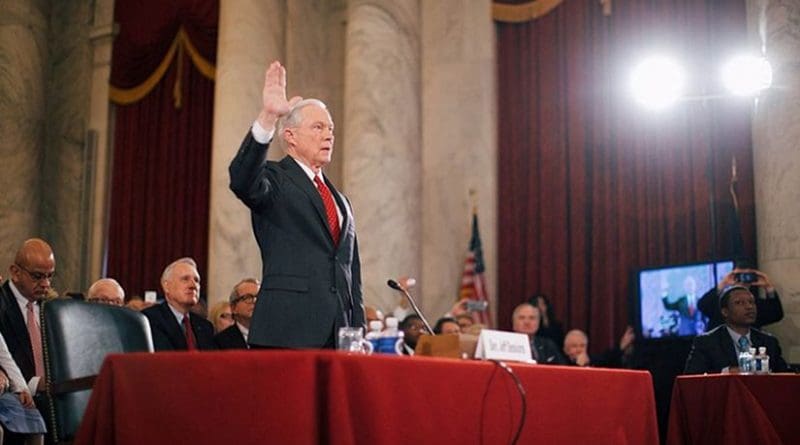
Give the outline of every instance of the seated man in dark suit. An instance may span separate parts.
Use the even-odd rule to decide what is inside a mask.
[[[560,353],[558,348],[553,341],[547,338],[537,336],[536,334],[539,328],[541,318],[539,309],[529,303],[522,303],[515,308],[512,317],[512,331],[527,334],[530,340],[532,358],[540,364],[557,364],[562,365],[567,364],[566,359]]]
[[[141,312],[147,317],[151,328],[155,351],[215,349],[213,338],[213,325],[206,319],[191,313],[191,307],[199,302],[200,278],[195,261],[190,258],[181,258],[167,266],[162,275],[161,282],[166,302],[145,309]]]
[[[254,278],[247,278],[236,284],[229,298],[230,305],[234,321],[234,324],[223,330],[214,337],[214,341],[218,349],[249,349],[247,341],[252,317],[260,288],[260,282]]]
[[[570,365],[618,368],[626,367],[628,363],[634,340],[635,340],[635,335],[632,327],[628,326],[625,332],[620,339],[619,346],[607,350],[601,354],[593,354],[591,356],[588,352],[588,336],[583,331],[576,329],[569,331],[564,338],[563,350]]]
[[[790,370],[783,358],[778,340],[773,336],[752,327],[757,317],[757,311],[754,297],[747,287],[737,285],[726,288],[720,295],[719,306],[725,323],[709,332],[695,338],[685,366],[684,374],[716,373],[729,370],[738,371],[738,353],[746,348],[756,348],[764,346],[770,359],[771,370],[775,372],[782,372]]]

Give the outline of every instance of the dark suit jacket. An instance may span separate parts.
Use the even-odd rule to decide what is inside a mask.
[[[757,312],[757,317],[754,326],[758,328],[770,324],[780,321],[784,315],[779,295],[776,290],[772,297],[762,298],[751,287],[751,293],[754,293]],[[701,297],[698,303],[700,310],[709,318],[706,330],[709,331],[724,323],[719,305],[719,292],[717,288],[713,287]]]
[[[738,355],[732,339],[726,328],[726,325],[722,325],[707,333],[695,337],[683,374],[719,373],[723,368],[738,366]],[[784,372],[790,370],[783,358],[780,346],[777,339],[768,333],[752,328],[750,336],[753,347],[765,346],[770,359],[770,369],[775,372]]]
[[[10,353],[20,369],[27,382],[35,375],[35,363],[29,336],[23,315],[7,280],[0,288],[0,332],[4,338],[8,346]]]
[[[155,351],[187,350],[188,348],[182,325],[180,325],[166,302],[145,308],[142,312],[147,318],[151,328]],[[203,350],[216,349],[213,339],[214,331],[212,323],[205,319],[194,314],[190,314],[190,323],[195,336],[198,349]]]
[[[248,346],[241,332],[235,323],[214,336],[214,341],[217,349],[248,349]]]
[[[296,161],[288,156],[277,162],[266,162],[266,154],[269,144],[259,144],[249,131],[230,167],[231,190],[250,208],[254,232],[261,251],[263,279],[248,338],[250,345],[293,348],[322,347],[328,343],[340,326],[364,326],[360,265],[352,208],[346,198],[325,179],[343,216],[339,244],[334,245],[328,226],[323,202],[317,189]]]
[[[531,341],[532,357],[536,360],[538,364],[547,364],[566,365],[567,361],[556,346],[554,342],[548,338],[537,336],[536,335]]]

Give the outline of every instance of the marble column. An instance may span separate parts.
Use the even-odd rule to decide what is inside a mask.
[[[420,35],[420,2],[416,0],[351,0],[348,5],[348,17],[346,43],[345,80],[344,140],[339,142],[338,161],[343,163],[343,190],[349,197],[354,207],[361,258],[363,293],[366,302],[390,310],[399,298],[386,284],[387,278],[408,275],[424,279],[421,275],[421,166]]]
[[[49,2],[45,0],[3,0],[0,18],[0,135],[0,157],[3,161],[3,170],[12,173],[0,175],[0,266],[0,275],[7,276],[7,266],[13,262],[14,255],[24,239],[34,236],[40,236],[41,225],[40,221],[42,192],[40,187],[41,173],[40,164],[43,158],[46,97],[46,81],[48,46],[47,38]]]
[[[457,297],[470,236],[472,204],[469,193],[472,189],[475,193],[474,202],[477,206],[490,299],[496,305],[497,173],[495,29],[491,16],[491,0],[439,0],[425,4],[422,22],[422,113],[423,119],[422,160],[424,176],[422,186],[422,295],[431,318],[442,314],[451,308]]]
[[[786,360],[795,363],[800,361],[800,231],[798,227],[800,216],[800,155],[797,142],[800,138],[800,0],[751,0],[748,5],[751,30],[759,36],[774,73],[773,88],[761,96],[757,104],[753,122],[754,154],[754,171],[758,252],[760,268],[770,277],[780,293],[785,313],[784,321],[766,328],[780,338]]]
[[[221,0],[220,5],[220,16],[218,40],[212,151],[208,277],[203,277],[210,304],[225,299],[238,279],[249,276],[261,279],[261,260],[257,244],[252,231],[249,210],[230,192],[228,167],[238,148],[261,108],[261,96],[265,70],[271,60],[285,60],[285,35],[286,17],[285,2],[280,0]],[[270,159],[275,159],[283,154],[276,152],[270,152]]]

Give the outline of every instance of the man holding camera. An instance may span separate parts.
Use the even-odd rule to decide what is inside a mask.
[[[738,264],[735,268],[722,279],[717,286],[704,294],[698,302],[698,307],[709,319],[705,330],[709,331],[722,324],[723,320],[719,305],[719,295],[723,289],[736,285],[748,288],[755,298],[755,304],[757,311],[757,317],[753,325],[757,328],[780,321],[784,314],[779,296],[766,274],[758,270]]]

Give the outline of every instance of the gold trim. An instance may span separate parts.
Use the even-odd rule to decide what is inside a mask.
[[[507,4],[492,2],[492,15],[494,20],[499,22],[514,23],[522,23],[537,19],[547,14],[562,3],[564,0],[537,0],[521,4]]]
[[[140,101],[153,90],[163,77],[175,58],[176,52],[179,52],[178,68],[180,73],[182,66],[182,55],[184,50],[188,52],[193,64],[203,76],[211,80],[215,80],[215,66],[203,57],[192,43],[184,29],[180,28],[167,53],[161,62],[147,79],[139,85],[126,89],[110,86],[109,96],[111,101],[120,105],[128,105]],[[180,75],[173,90],[176,109],[181,107]]]

